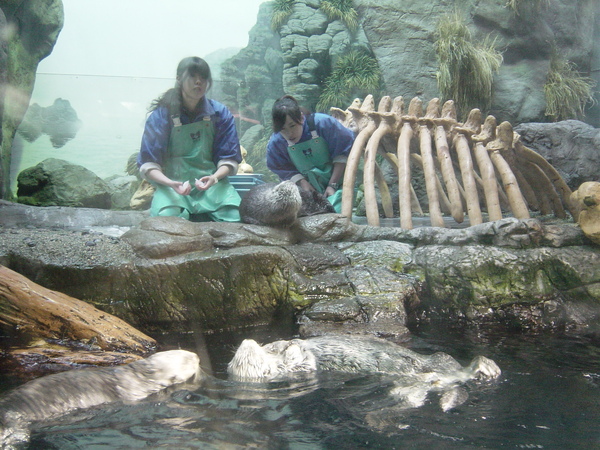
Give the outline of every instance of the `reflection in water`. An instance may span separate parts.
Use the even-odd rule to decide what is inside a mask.
[[[15,190],[18,173],[48,158],[59,158],[84,167],[93,172],[101,178],[124,174],[128,158],[134,153],[138,152],[150,102],[173,85],[176,79],[159,78],[48,74],[38,73],[31,103],[51,107],[41,108],[35,105],[29,113],[34,116],[44,110],[53,127],[38,130],[31,128],[31,122],[36,122],[41,126],[43,121],[39,118],[25,122],[20,133],[16,135],[12,150],[11,177]],[[210,97],[222,101],[222,83],[215,81]],[[68,101],[69,109],[64,102]]]
[[[81,122],[77,116],[76,112],[71,106],[69,101],[57,98],[51,106],[47,107],[43,107],[35,103],[30,105],[18,129],[18,133],[28,142],[33,142],[43,134],[48,134],[53,148],[59,148],[63,146],[70,140],[74,138],[81,126]]]
[[[76,119],[70,114],[66,114],[58,108],[46,108],[60,111],[58,125],[51,134],[48,130],[33,130],[25,124],[22,132],[15,136],[12,151],[11,178],[15,192],[18,173],[48,158],[59,158],[83,166],[102,178],[125,174],[125,169],[129,156],[138,151],[149,104],[157,95],[173,85],[174,80],[164,79],[44,74],[38,74],[31,102],[40,105],[54,105],[57,99],[62,99],[57,106],[65,106],[64,101],[68,101],[70,106],[76,114]],[[36,114],[35,106],[31,113]]]
[[[600,365],[598,341],[593,338],[552,335],[522,335],[507,331],[447,330],[437,324],[417,329],[406,345],[420,353],[447,352],[464,364],[478,353],[496,360],[503,372],[499,381],[491,384],[468,382],[469,400],[451,412],[441,413],[436,398],[429,398],[423,407],[404,410],[396,408],[388,393],[395,383],[393,377],[385,374],[366,374],[321,373],[316,377],[304,374],[289,380],[268,383],[239,383],[226,380],[226,366],[236,347],[246,336],[205,336],[215,376],[195,390],[180,390],[169,395],[130,405],[115,405],[74,413],[53,423],[40,424],[33,430],[31,448],[126,448],[151,447],[182,448],[417,448],[597,448],[600,444],[597,421],[600,410]],[[183,346],[194,347],[193,337],[172,337]],[[268,342],[278,337],[289,339],[290,334],[264,337],[261,342]]]

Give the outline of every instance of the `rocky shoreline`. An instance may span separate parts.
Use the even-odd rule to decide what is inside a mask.
[[[194,223],[176,218],[150,218],[144,213],[58,207],[36,207],[0,202],[0,264],[40,287],[27,287],[26,292],[44,290],[78,299],[148,334],[197,330],[204,332],[259,326],[293,320],[299,325],[301,335],[356,334],[402,339],[407,334],[409,321],[441,318],[445,321],[489,326],[500,325],[525,330],[574,330],[585,333],[598,333],[600,322],[600,248],[591,244],[576,223],[547,218],[520,220],[509,218],[464,228],[436,228],[423,226],[410,230],[354,224],[336,213],[301,218],[293,228],[283,229],[237,223]],[[80,350],[66,356],[49,344],[13,357],[50,363],[53,359],[78,362],[81,349],[94,350],[86,343],[79,343]],[[8,311],[5,298],[0,297],[0,315]],[[109,351],[97,360],[114,361]],[[7,331],[19,340],[18,330]]]
[[[0,263],[42,285],[86,301],[144,330],[186,330],[191,319],[207,330],[269,323],[281,310],[298,316],[298,320],[315,328],[363,329],[370,333],[385,333],[388,326],[401,333],[406,324],[406,303],[436,314],[485,320],[506,315],[506,309],[546,308],[544,301],[560,302],[560,316],[539,317],[539,325],[574,323],[582,325],[595,320],[600,299],[600,250],[586,239],[578,225],[568,221],[508,218],[462,229],[421,227],[408,230],[355,224],[334,213],[302,218],[294,228],[282,229],[243,224],[194,223],[172,218],[148,218],[145,213],[57,207],[44,208],[0,203]]]
[[[15,252],[36,256],[43,260],[57,261],[68,260],[75,266],[82,267],[101,264],[109,264],[132,256],[133,252],[130,246],[118,238],[132,227],[138,225],[148,214],[140,212],[113,211],[87,208],[47,207],[43,208],[27,206],[0,200],[0,246],[10,253]]]
[[[134,255],[131,247],[117,237],[105,234],[100,231],[53,229],[35,227],[20,229],[0,226],[0,239],[4,248],[11,249],[10,251],[37,257],[42,261],[68,260],[71,265],[78,267],[107,264],[111,264]]]

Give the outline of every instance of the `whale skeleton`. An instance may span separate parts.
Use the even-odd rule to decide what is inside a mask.
[[[481,224],[484,220],[483,210],[487,211],[489,221],[500,220],[506,211],[519,219],[528,219],[531,211],[538,211],[543,215],[553,214],[559,218],[566,218],[566,210],[575,218],[578,214],[577,206],[570,200],[571,190],[556,170],[539,154],[525,146],[508,121],[498,124],[495,117],[489,114],[483,121],[480,109],[472,109],[464,123],[457,122],[454,102],[448,99],[440,109],[440,99],[430,99],[424,114],[422,102],[418,97],[413,98],[405,112],[403,97],[382,97],[376,111],[373,96],[369,95],[362,101],[357,99],[345,110],[331,107],[331,114],[345,126],[355,131],[357,135],[348,158],[343,185],[355,187],[361,159],[364,163],[363,178],[365,211],[368,225],[380,226],[380,215],[375,186],[379,189],[383,214],[387,218],[393,217],[393,205],[389,187],[384,179],[377,157],[383,158],[395,168],[398,174],[398,182],[400,225],[405,229],[413,229],[412,215],[423,215],[423,210],[415,194],[412,168],[416,165],[422,169],[429,206],[428,210],[432,227],[445,227],[443,215],[450,215],[459,224],[468,215],[470,226]],[[354,189],[343,189],[341,215],[352,218]]]

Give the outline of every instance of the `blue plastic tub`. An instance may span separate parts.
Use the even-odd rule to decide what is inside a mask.
[[[259,184],[264,184],[263,178],[263,174],[245,174],[241,175],[228,176],[230,182],[236,190],[241,197],[244,197],[247,192],[253,187]]]

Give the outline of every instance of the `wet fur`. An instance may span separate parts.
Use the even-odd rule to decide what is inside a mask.
[[[302,217],[328,213],[335,213],[333,206],[327,199],[325,196],[316,191],[306,191],[302,189],[299,189],[302,201],[301,207],[297,217]]]
[[[464,367],[448,354],[440,352],[430,355],[423,355],[383,339],[340,336],[322,336],[302,340],[278,341],[262,346],[252,340],[243,341],[228,366],[228,374],[236,380],[259,381],[281,378],[296,372],[327,371],[337,371],[351,373],[383,373],[397,375],[397,385],[390,393],[408,407],[415,407],[423,405],[429,391],[443,391],[439,404],[445,412],[463,403],[468,397],[465,389],[458,385],[472,379],[491,379],[499,377],[501,373],[500,368],[491,360],[482,356],[476,357],[469,366]]]
[[[444,353],[438,353],[431,355],[422,355],[383,339],[339,336],[321,336],[307,339],[295,339],[288,341],[278,341],[262,346],[252,340],[244,340],[228,366],[228,372],[239,378],[265,378],[301,370],[339,371],[356,373],[363,372],[376,372],[406,374],[439,371],[448,372],[463,369],[455,359]],[[291,359],[288,354],[290,348],[300,349],[302,360],[311,359],[315,362],[311,365],[298,364],[299,357]]]
[[[279,183],[266,183],[255,186],[248,191],[242,200],[239,209],[242,222],[252,224],[279,227],[288,227],[294,224],[299,217],[325,213],[335,212],[332,206],[323,195],[313,191],[309,192],[301,189],[291,181],[286,181]]]
[[[173,385],[200,378],[199,357],[194,353],[182,350],[173,350],[157,353],[145,359],[121,366],[74,370],[45,376],[28,382],[4,395],[0,400],[0,446],[29,439],[26,425],[30,422],[48,419],[62,415],[74,410],[118,401],[131,402],[140,400]]]

